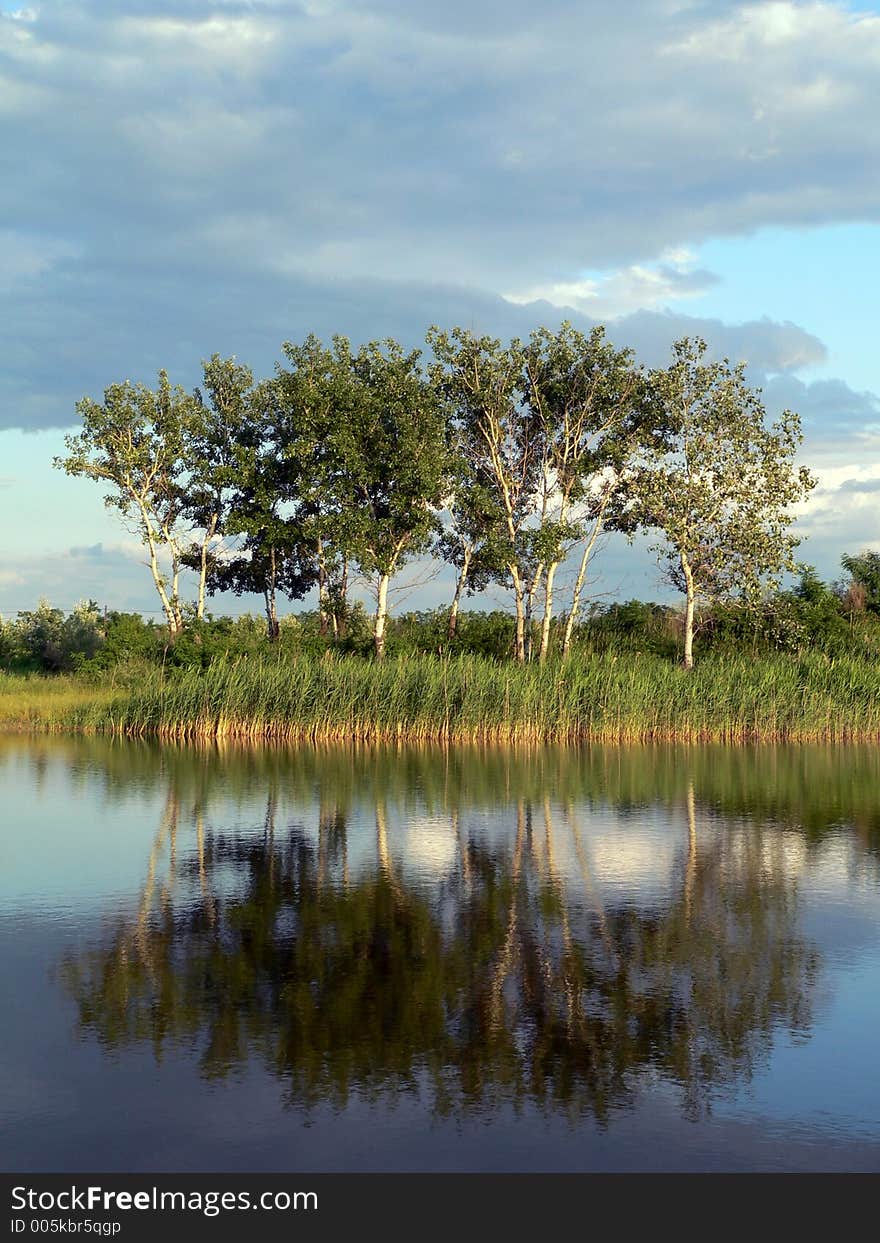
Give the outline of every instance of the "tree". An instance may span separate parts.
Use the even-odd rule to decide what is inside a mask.
[[[230,590],[237,594],[254,592],[263,596],[270,642],[278,638],[277,594],[281,592],[290,599],[301,599],[315,583],[317,572],[310,532],[303,522],[302,508],[298,503],[303,476],[308,470],[309,462],[287,451],[289,440],[284,410],[279,407],[279,391],[274,381],[265,381],[253,389],[240,417],[236,450],[236,487],[228,502],[225,524],[227,536],[240,536],[240,545],[233,555],[211,555],[207,569],[207,592]]]
[[[524,388],[528,405],[543,434],[538,438],[542,450],[540,523],[535,538],[538,566],[534,581],[536,589],[543,574],[545,604],[541,630],[539,660],[547,659],[554,602],[554,579],[559,566],[577,543],[583,545],[564,637],[563,653],[567,653],[579,609],[586,569],[603,525],[604,516],[618,480],[634,446],[643,409],[643,378],[634,367],[630,349],[616,349],[605,340],[604,329],[597,325],[587,337],[565,321],[555,333],[543,327],[532,333],[524,354]]]
[[[158,388],[154,391],[141,384],[117,383],[105,389],[103,403],[84,397],[75,407],[84,425],[78,434],[64,437],[69,456],[54,458],[53,465],[70,475],[87,477],[110,485],[104,503],[127,519],[133,519],[148,552],[151,572],[172,640],[184,625],[179,589],[179,578],[184,548],[179,524],[186,504],[180,484],[184,469],[186,430],[196,402],[178,386],[171,386],[166,371],[160,371]],[[160,567],[160,551],[167,548],[171,558],[171,577]]]
[[[201,532],[200,539],[191,546],[185,561],[198,573],[197,618],[204,616],[210,552],[218,537],[224,534],[233,496],[240,477],[241,458],[249,420],[253,375],[249,368],[215,354],[203,364],[203,389],[196,389],[194,406],[185,428],[184,447],[187,470],[182,511]]]
[[[875,613],[880,613],[880,552],[865,550],[858,555],[846,554],[841,558],[842,567],[850,574],[852,582],[860,589],[864,599],[864,607]]]
[[[322,635],[331,627],[335,638],[343,635],[347,610],[348,567],[351,556],[351,514],[353,503],[339,433],[349,419],[355,391],[350,343],[341,335],[334,338],[332,348],[327,348],[312,334],[300,346],[287,342],[282,346],[288,366],[279,366],[274,383],[277,399],[276,447],[281,460],[296,479],[296,497],[288,486],[288,501],[294,501],[304,530],[309,531],[317,566],[320,627]]]
[[[699,598],[712,600],[739,593],[748,601],[755,601],[764,586],[777,586],[782,572],[794,570],[793,552],[799,541],[791,532],[791,506],[805,498],[816,482],[805,467],[795,467],[793,457],[802,439],[799,416],[787,410],[769,429],[759,392],[746,386],[743,364],[732,367],[728,360],[705,362],[706,342],[685,337],[674,344],[671,366],[650,373],[657,434],[643,444],[635,463],[625,474],[626,487],[616,508],[617,522],[662,531],[663,541],[658,546],[669,580],[685,594],[684,667],[692,668],[695,606]]]
[[[384,658],[389,583],[406,561],[427,549],[437,526],[437,513],[447,491],[449,463],[446,423],[442,404],[435,389],[427,383],[418,366],[420,351],[406,353],[396,341],[364,345],[351,360],[353,384],[346,418],[338,420],[332,445],[344,489],[346,536],[360,571],[371,579],[375,595],[374,644],[376,659]]]
[[[447,635],[452,640],[457,633],[459,608],[463,594],[484,590],[491,580],[499,575],[503,567],[503,531],[497,523],[497,512],[491,494],[478,478],[466,453],[454,441],[451,460],[452,488],[447,504],[448,518],[436,542],[436,552],[456,570],[456,584],[447,624]]]
[[[427,338],[437,361],[431,372],[436,387],[451,404],[460,448],[474,477],[492,503],[488,529],[499,529],[503,536],[499,560],[513,589],[516,614],[515,655],[520,664],[526,660],[526,609],[529,592],[530,541],[528,523],[535,515],[536,493],[542,465],[541,424],[523,398],[523,345],[515,339],[505,348],[499,340],[457,328],[448,333],[432,327]]]

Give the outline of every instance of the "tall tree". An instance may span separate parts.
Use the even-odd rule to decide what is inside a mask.
[[[86,397],[75,407],[83,423],[79,433],[65,437],[67,457],[56,457],[52,464],[72,476],[91,478],[109,486],[104,503],[134,524],[148,550],[150,570],[171,637],[175,637],[184,625],[179,580],[184,549],[180,523],[186,507],[182,485],[185,469],[186,433],[197,403],[178,386],[171,386],[166,371],[160,371],[157,390],[126,381],[108,386],[102,402]],[[170,553],[170,574],[161,566],[161,551]]]
[[[542,662],[547,657],[554,604],[554,582],[558,567],[579,542],[582,550],[562,651],[567,653],[579,606],[587,566],[602,528],[605,512],[622,470],[637,441],[639,421],[644,412],[642,374],[634,368],[632,351],[611,346],[599,325],[587,337],[565,321],[555,333],[543,327],[532,333],[524,354],[524,388],[529,408],[542,429],[541,510],[536,537],[538,572],[543,573],[544,601],[539,657]]]
[[[331,626],[335,638],[343,633],[347,609],[348,568],[351,557],[351,515],[353,500],[341,450],[339,431],[349,420],[355,389],[350,342],[338,335],[330,349],[312,334],[300,346],[286,341],[283,347],[286,365],[278,365],[275,383],[278,406],[277,413],[276,446],[280,461],[286,465],[288,474],[287,499],[296,506],[303,529],[310,532],[316,561],[321,633],[327,633]]]
[[[246,450],[254,376],[249,368],[215,354],[203,364],[203,386],[195,391],[194,408],[185,428],[184,447],[187,470],[182,511],[199,532],[199,539],[191,545],[186,560],[198,573],[197,618],[204,617],[209,561],[212,547],[226,532],[226,522],[240,477],[242,455]]]
[[[458,617],[462,596],[485,588],[503,569],[504,533],[497,520],[498,516],[491,492],[480,481],[468,456],[456,442],[458,438],[454,436],[451,463],[452,483],[446,505],[447,517],[436,542],[436,552],[456,570],[456,584],[448,618],[447,632],[450,639],[455,637],[458,627]]]
[[[523,398],[523,345],[516,339],[505,348],[499,340],[455,327],[450,334],[433,327],[427,337],[437,362],[431,372],[436,386],[452,406],[461,449],[475,478],[492,502],[491,526],[503,531],[502,565],[513,590],[516,613],[515,654],[519,663],[526,660],[526,616],[530,579],[530,552],[529,521],[534,518],[538,483],[542,466],[541,427]]]
[[[799,416],[788,410],[769,428],[759,391],[746,385],[743,364],[731,366],[728,360],[705,362],[707,346],[704,340],[684,338],[673,345],[673,361],[666,369],[652,371],[650,380],[658,434],[641,448],[638,460],[626,474],[626,489],[616,510],[619,520],[662,532],[663,540],[658,546],[669,580],[685,594],[684,667],[692,668],[695,607],[700,598],[712,600],[736,593],[755,601],[764,586],[777,586],[783,571],[794,570],[793,552],[799,541],[791,531],[791,506],[805,498],[816,482],[805,467],[795,467],[794,456],[802,439]]]
[[[262,382],[251,391],[238,428],[236,451],[236,483],[225,518],[226,535],[239,537],[239,546],[234,553],[211,556],[207,574],[207,592],[231,590],[237,594],[254,592],[263,596],[270,642],[279,637],[277,599],[279,592],[291,599],[301,599],[315,583],[317,575],[312,534],[304,520],[300,496],[309,462],[292,451],[286,410],[279,399],[278,385],[272,380]]]
[[[347,418],[339,421],[333,443],[346,493],[346,534],[360,571],[372,581],[376,602],[374,625],[375,656],[381,660],[385,653],[389,584],[406,561],[429,548],[448,483],[449,460],[447,431],[443,405],[435,389],[426,380],[419,367],[420,351],[407,352],[394,340],[364,345],[352,359],[353,386]]]

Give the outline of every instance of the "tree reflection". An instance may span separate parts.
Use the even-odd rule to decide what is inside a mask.
[[[225,1077],[256,1057],[276,1075],[290,1104],[307,1109],[325,1100],[343,1106],[352,1092],[371,1097],[428,1091],[439,1114],[530,1104],[605,1121],[653,1076],[676,1084],[688,1114],[708,1108],[715,1093],[749,1076],[779,1027],[806,1028],[817,958],[798,930],[796,882],[787,874],[779,832],[714,823],[709,832],[691,780],[679,805],[682,847],[674,882],[664,897],[605,900],[590,871],[582,804],[570,799],[512,797],[510,834],[500,842],[466,829],[467,803],[457,796],[446,807],[454,863],[440,875],[414,878],[392,848],[388,787],[373,786],[373,862],[350,864],[351,798],[320,784],[313,825],[301,818],[279,826],[276,793],[270,788],[262,831],[229,835],[209,827],[199,798],[186,809],[193,831],[182,844],[180,794],[173,780],[148,862],[141,903],[92,950],[66,959],[62,976],[78,1007],[81,1031],[111,1048],[149,1041],[160,1059],[171,1045],[195,1048],[205,1077]]]

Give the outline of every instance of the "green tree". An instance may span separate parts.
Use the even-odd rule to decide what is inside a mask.
[[[850,575],[853,584],[860,588],[864,598],[864,606],[872,612],[880,613],[880,552],[865,550],[858,555],[846,554],[841,559],[842,566]]]
[[[692,668],[695,607],[700,599],[715,600],[739,593],[748,602],[756,602],[765,586],[777,586],[782,572],[796,569],[792,554],[799,541],[791,532],[791,506],[805,498],[815,483],[807,468],[794,466],[794,456],[802,439],[799,416],[788,410],[769,428],[759,392],[746,385],[743,365],[703,361],[707,348],[704,340],[684,338],[674,344],[672,364],[649,374],[657,433],[641,447],[636,462],[624,474],[625,485],[614,513],[619,524],[631,530],[633,525],[662,532],[663,542],[657,546],[670,581],[685,595],[684,667]]]
[[[448,516],[436,541],[435,551],[456,570],[456,584],[447,622],[447,637],[452,640],[458,632],[458,617],[462,596],[483,590],[503,569],[504,533],[497,520],[497,510],[491,494],[475,472],[471,461],[454,439],[452,450],[452,485],[446,508]]]
[[[333,442],[344,499],[345,539],[362,574],[370,578],[376,601],[374,644],[376,659],[384,658],[389,584],[407,560],[427,550],[438,525],[437,515],[447,490],[449,471],[447,428],[442,401],[419,369],[420,351],[406,353],[396,341],[364,345],[352,359],[353,384],[346,418],[339,420]]]
[[[247,439],[254,378],[249,368],[215,354],[203,364],[203,386],[195,391],[195,401],[184,431],[184,446],[187,474],[184,486],[182,511],[200,533],[198,540],[191,545],[184,560],[198,573],[197,618],[204,618],[208,572],[212,551],[216,559],[218,542],[226,533],[226,526],[238,482]]]
[[[604,329],[598,325],[587,337],[566,322],[554,333],[543,327],[532,333],[524,354],[524,389],[528,405],[543,434],[539,438],[542,452],[540,521],[536,532],[537,565],[534,580],[536,588],[543,578],[545,604],[541,629],[539,659],[546,660],[554,605],[554,582],[557,569],[577,544],[583,545],[563,640],[563,653],[567,653],[579,608],[587,566],[603,526],[604,517],[621,472],[634,448],[644,407],[642,374],[634,368],[632,350],[614,348],[605,338]]]
[[[184,550],[180,523],[186,506],[181,484],[185,469],[186,433],[197,402],[178,386],[171,386],[166,371],[160,371],[157,390],[127,382],[110,385],[105,391],[103,403],[85,397],[75,407],[82,421],[82,431],[64,438],[68,456],[55,458],[52,464],[72,476],[91,478],[109,486],[104,503],[132,522],[148,548],[151,573],[172,639],[184,625],[179,583]],[[163,549],[170,553],[170,576],[159,562]]]
[[[352,554],[352,498],[339,432],[350,419],[355,390],[350,343],[342,336],[335,337],[331,349],[311,334],[300,346],[286,341],[283,347],[286,365],[279,365],[274,383],[277,399],[277,447],[280,458],[296,481],[295,499],[288,486],[288,501],[295,501],[303,531],[308,531],[316,560],[320,629],[323,635],[332,627],[334,637],[343,637],[348,609],[347,601],[349,566]]]
[[[501,532],[500,560],[503,574],[512,587],[516,612],[515,657],[521,664],[526,658],[526,615],[535,573],[529,574],[534,562],[529,525],[534,519],[543,460],[542,425],[523,397],[524,350],[521,342],[515,339],[505,348],[499,340],[455,327],[450,334],[432,327],[427,338],[437,361],[431,371],[436,388],[451,405],[460,450],[472,475],[492,505],[486,516],[488,530]]]
[[[236,594],[253,593],[263,595],[269,641],[277,640],[280,630],[276,603],[279,592],[291,599],[301,599],[316,582],[314,552],[298,500],[308,463],[289,451],[290,439],[285,413],[279,404],[279,390],[273,381],[264,381],[251,391],[237,430],[235,489],[229,499],[225,520],[226,536],[238,537],[238,548],[209,556],[207,571],[207,592],[231,590]]]

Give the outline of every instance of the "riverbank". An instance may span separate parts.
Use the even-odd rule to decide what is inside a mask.
[[[569,661],[518,667],[468,655],[449,659],[411,654],[379,665],[358,657],[307,657],[216,662],[204,670],[162,670],[146,667],[137,676],[94,682],[65,677],[0,677],[0,727],[9,730],[69,730],[168,739],[313,740],[399,740],[448,742],[839,741],[880,739],[880,663],[828,656],[707,657],[690,673],[658,656],[627,654],[618,656],[577,655]]]

